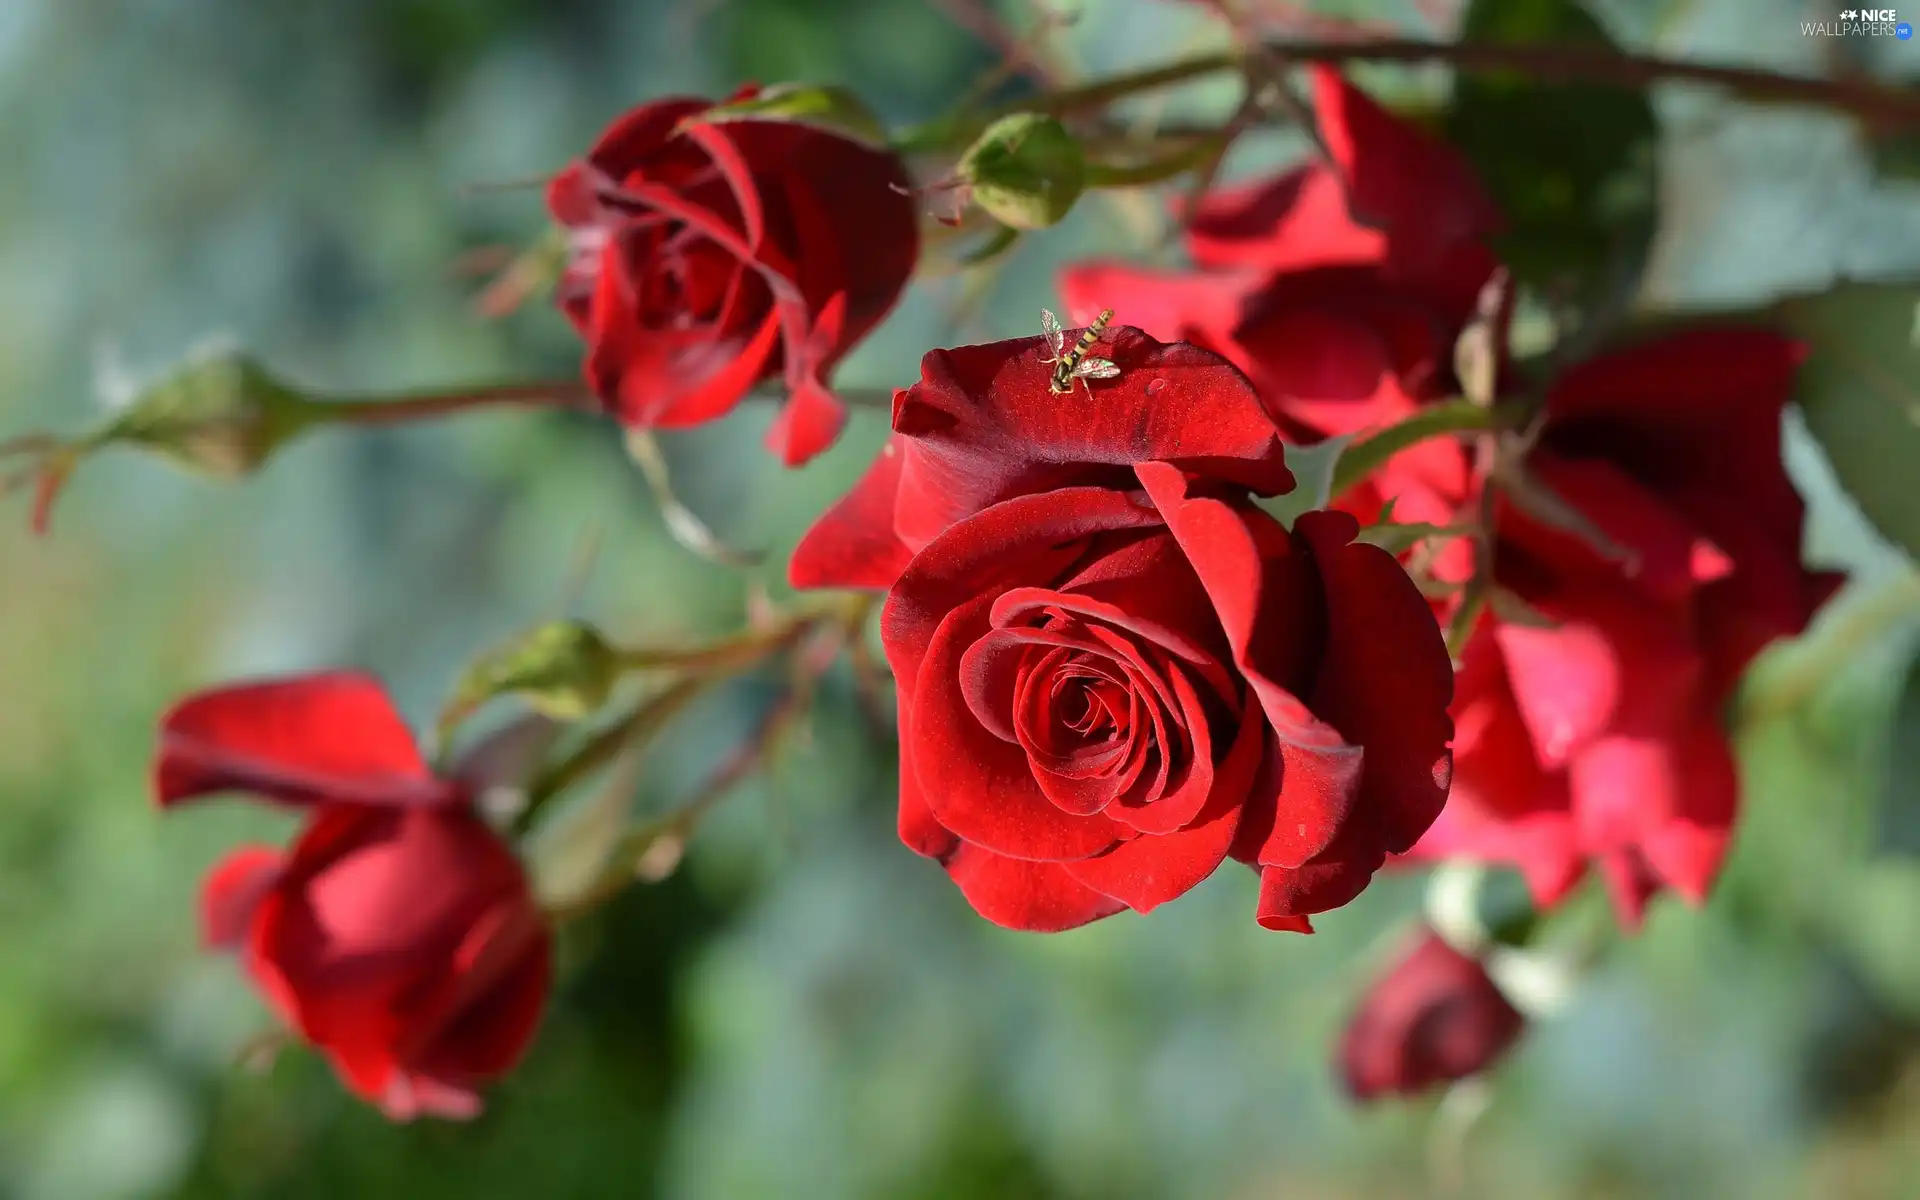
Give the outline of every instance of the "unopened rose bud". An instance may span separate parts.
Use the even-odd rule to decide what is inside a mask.
[[[570,721],[589,715],[604,705],[623,669],[619,653],[592,625],[565,619],[538,626],[478,659],[467,671],[440,723],[443,730],[492,699],[509,695],[519,696],[534,710],[555,720]]]
[[[97,435],[101,441],[132,444],[152,449],[189,468],[219,479],[235,479],[257,470],[279,446],[318,420],[320,405],[278,379],[252,359],[231,351],[195,358],[144,390]]]
[[[1033,112],[1007,116],[991,124],[961,158],[957,172],[979,207],[1006,226],[1018,230],[1032,230],[1054,225],[1066,216],[1085,188],[1086,166],[1080,145],[1056,118]]]
[[[119,444],[148,449],[201,474],[226,481],[242,477],[258,469],[283,444],[323,418],[326,406],[290,387],[249,358],[228,350],[195,356],[155,382],[136,388],[130,401],[95,431],[69,441],[37,434],[0,445],[0,455],[23,454],[33,459],[22,470],[0,479],[0,493],[30,482],[36,485],[33,528],[44,533],[58,491],[82,460],[104,447]]]
[[[1428,930],[1409,952],[1372,983],[1347,1027],[1340,1046],[1337,1067],[1352,1097],[1365,1101],[1384,1094],[1414,1095],[1438,1084],[1477,1075],[1502,1055],[1524,1030],[1525,1019],[1496,986],[1483,964]]]

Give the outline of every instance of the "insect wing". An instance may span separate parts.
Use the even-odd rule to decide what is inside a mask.
[[[1064,348],[1064,333],[1055,314],[1051,310],[1042,309],[1042,329],[1051,349],[1055,355],[1060,354]]]
[[[1085,358],[1078,363],[1073,372],[1076,378],[1106,379],[1117,378],[1121,373],[1121,368],[1110,360],[1099,358]]]

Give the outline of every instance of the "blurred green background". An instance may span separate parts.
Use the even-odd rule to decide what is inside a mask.
[[[572,608],[631,638],[726,632],[744,617],[745,581],[674,546],[604,423],[549,415],[481,415],[429,428],[315,435],[242,489],[217,489],[130,454],[88,465],[41,542],[10,507],[0,535],[0,1195],[40,1200],[152,1197],[1394,1197],[1437,1193],[1435,1150],[1458,1106],[1348,1107],[1328,1068],[1331,1041],[1358,990],[1422,900],[1420,877],[1386,877],[1309,939],[1258,930],[1250,875],[1227,871],[1170,908],[1047,939],[992,929],[892,834],[892,747],[869,735],[836,678],[803,745],[709,821],[683,868],[569,932],[566,977],[531,1057],[473,1125],[388,1126],[298,1049],[260,1070],[236,1065],[268,1020],[231,965],[194,950],[196,879],[225,845],[284,832],[282,820],[224,802],[162,821],[146,805],[144,772],[156,715],[184,690],[248,673],[360,664],[389,678],[410,715],[425,720],[470,653],[527,623]],[[629,102],[678,90],[722,94],[742,79],[843,81],[897,122],[934,115],[998,57],[918,0],[328,0],[0,0],[0,434],[89,424],[98,402],[210,336],[240,341],[299,382],[372,391],[570,374],[578,346],[544,305],[491,325],[472,316],[462,254],[538,232],[538,191],[462,189],[551,172]],[[1762,665],[1763,710],[1742,729],[1747,814],[1720,890],[1701,913],[1668,901],[1496,1075],[1490,1105],[1459,1152],[1470,1197],[1920,1197],[1920,866],[1879,844],[1890,717],[1920,614],[1887,606],[1912,571],[1837,491],[1818,450],[1796,433],[1792,466],[1814,505],[1810,555],[1861,578],[1811,639]],[[1665,305],[1745,305],[1833,280],[1920,270],[1920,187],[1880,174],[1845,120],[1664,93],[1662,222],[1647,297]],[[840,376],[856,386],[906,382],[926,346],[1032,332],[1060,260],[1144,246],[1157,205],[1103,197],[1018,251],[992,280],[922,285]],[[759,451],[764,405],[668,442],[685,499],[734,542],[783,552],[879,443],[872,413],[818,466],[783,475]],[[1597,7],[1628,45],[1799,70],[1863,67],[1920,79],[1920,46],[1887,41],[1869,62],[1796,26],[1833,13],[1784,0],[1615,1]],[[1211,30],[1191,5],[1089,0],[1058,44],[1065,65],[1089,73],[1206,45]],[[750,682],[695,713],[651,760],[641,805],[668,805],[768,701]],[[1426,33],[1447,3],[1319,5]],[[1220,113],[1232,87],[1184,92],[1165,112]],[[1295,149],[1274,135],[1234,160],[1250,172]],[[1442,76],[1366,75],[1417,98]]]

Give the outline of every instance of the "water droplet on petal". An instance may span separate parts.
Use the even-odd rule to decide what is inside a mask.
[[[1164,390],[1166,383],[1165,378],[1155,378],[1146,383],[1145,392],[1149,397],[1155,396]]]

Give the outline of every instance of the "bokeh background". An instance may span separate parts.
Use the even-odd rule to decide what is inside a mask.
[[[410,715],[426,720],[470,653],[529,622],[572,610],[632,638],[725,632],[744,619],[748,582],[675,546],[606,425],[557,414],[487,414],[419,429],[317,434],[242,488],[220,489],[127,454],[88,465],[40,542],[13,508],[0,518],[0,1195],[36,1200],[154,1197],[1392,1197],[1436,1194],[1439,1147],[1474,1197],[1920,1196],[1920,836],[1885,811],[1893,713],[1920,616],[1898,600],[1914,569],[1872,533],[1797,432],[1791,465],[1812,503],[1809,555],[1859,578],[1809,638],[1764,660],[1740,721],[1747,813],[1721,887],[1703,912],[1666,900],[1494,1077],[1490,1103],[1464,1143],[1449,1144],[1458,1103],[1349,1107],[1333,1082],[1328,1049],[1353,998],[1422,903],[1419,876],[1387,877],[1307,939],[1257,929],[1251,876],[1228,871],[1165,910],[1044,939],[992,929],[892,834],[893,748],[860,723],[845,679],[831,682],[806,743],[708,821],[682,869],[569,931],[565,980],[531,1058],[474,1125],[388,1126],[301,1050],[239,1066],[268,1019],[229,963],[194,950],[196,879],[227,844],[284,832],[279,819],[225,803],[159,820],[143,778],[156,715],[183,690],[248,673],[360,664],[389,678]],[[540,303],[501,323],[477,319],[462,255],[538,233],[538,190],[468,188],[551,172],[626,103],[677,90],[724,94],[742,79],[846,82],[895,122],[933,116],[999,56],[919,0],[328,0],[0,0],[0,433],[81,428],[132,381],[211,337],[241,342],[302,383],[371,391],[571,374],[578,351],[562,321]],[[1662,305],[1744,305],[1833,280],[1920,270],[1920,187],[1882,169],[1846,120],[1663,92],[1665,193],[1647,300]],[[983,278],[930,280],[841,373],[853,385],[906,382],[926,346],[1032,333],[1059,261],[1147,245],[1160,218],[1153,200],[1100,197]],[[775,472],[757,446],[768,411],[749,404],[733,420],[668,440],[684,498],[733,542],[783,552],[880,442],[879,419],[864,412],[841,447],[804,473]],[[1920,83],[1920,45],[1803,39],[1797,22],[1835,14],[1784,0],[1615,0],[1597,8],[1628,46],[1798,70],[1868,69]],[[1190,6],[1146,0],[1088,0],[1056,45],[1064,67],[1089,73],[1205,45],[1210,27]],[[768,702],[751,680],[687,719],[649,761],[640,806],[666,806]],[[1357,0],[1316,9],[1431,32],[1449,4]],[[1443,73],[1366,75],[1408,104],[1444,94]],[[1162,112],[1215,114],[1234,99],[1227,84],[1189,89]],[[1281,134],[1250,141],[1233,170],[1255,171],[1299,150]]]

